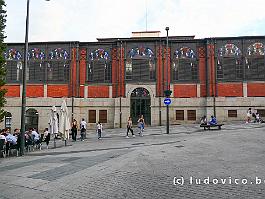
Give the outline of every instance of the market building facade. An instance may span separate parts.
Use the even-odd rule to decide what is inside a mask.
[[[166,124],[166,107],[163,102],[165,97],[164,92],[170,85],[172,103],[169,110],[170,124],[189,123],[196,123],[204,115],[216,115],[218,120],[223,122],[237,120],[245,121],[246,111],[250,107],[258,111],[265,118],[265,36],[211,38],[197,39],[192,36],[168,36],[168,48],[166,48],[166,37],[159,37],[157,30],[148,32],[134,32],[131,38],[108,38],[100,39],[96,42],[38,42],[29,44],[27,76],[27,97],[26,128],[35,127],[41,130],[47,127],[52,106],[56,105],[58,112],[64,98],[73,117],[79,121],[83,118],[89,123],[88,128],[94,129],[96,122],[101,121],[105,128],[125,128],[129,115],[135,124],[139,115],[144,115],[146,123],[153,126]],[[24,43],[8,43],[5,55],[7,74],[6,79],[7,83],[5,87],[8,91],[6,95],[7,101],[5,108],[7,114],[1,127],[20,128],[22,83],[23,53]]]

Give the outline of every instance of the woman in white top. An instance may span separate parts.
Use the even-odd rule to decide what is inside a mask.
[[[102,124],[99,122],[98,121],[97,127],[98,139],[101,139],[101,135],[103,128]]]

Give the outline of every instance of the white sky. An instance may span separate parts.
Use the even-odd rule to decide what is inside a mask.
[[[185,35],[193,35],[197,38],[213,37],[238,36],[265,35],[265,0],[132,0],[51,0],[48,2],[44,0],[30,0],[30,22],[29,41],[96,41],[96,38],[127,37],[131,37],[131,31],[146,31],[146,9],[147,11],[147,30],[156,30],[161,31],[161,37],[166,35],[165,27],[169,25],[169,36]],[[6,28],[6,37],[5,42],[24,42],[25,30],[26,0],[6,0],[7,19]]]

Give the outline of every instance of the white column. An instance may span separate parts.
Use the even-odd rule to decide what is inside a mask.
[[[47,84],[44,84],[44,97],[47,98]]]
[[[84,86],[84,98],[88,98],[88,86]]]
[[[247,97],[247,83],[245,81],[243,84],[243,97]]]
[[[23,88],[22,84],[20,84],[20,98],[22,96],[22,92]]]
[[[200,84],[197,84],[197,97],[200,98]]]
[[[109,86],[109,98],[112,98],[112,86]]]

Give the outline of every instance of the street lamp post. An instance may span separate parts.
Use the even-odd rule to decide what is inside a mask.
[[[25,141],[25,122],[26,104],[26,80],[27,82],[26,73],[27,69],[28,47],[28,41],[29,23],[29,10],[30,0],[27,0],[26,21],[25,39],[24,52],[24,65],[22,69],[22,92],[21,117],[21,138],[20,151],[20,155],[24,155]],[[51,1],[49,0],[44,0],[47,1]]]
[[[169,27],[166,27],[165,29],[167,33],[166,40],[166,90],[167,92],[165,93],[166,97],[169,97],[170,96],[168,79],[169,79],[168,76],[168,35]],[[169,134],[169,105],[166,105],[166,133]]]

